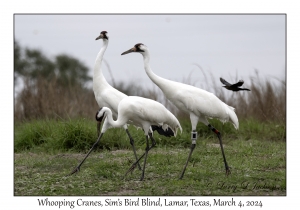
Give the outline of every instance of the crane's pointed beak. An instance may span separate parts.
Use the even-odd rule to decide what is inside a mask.
[[[122,53],[121,55],[123,55],[134,52],[137,50],[134,48],[132,48]]]
[[[103,38],[103,35],[101,34],[94,40],[98,40]]]

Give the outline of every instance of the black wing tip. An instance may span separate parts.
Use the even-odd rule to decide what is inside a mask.
[[[225,81],[221,76],[220,79],[221,83],[225,85]]]
[[[220,81],[226,86],[231,86],[233,84],[231,84],[221,77],[220,76]]]
[[[168,130],[164,130],[163,131],[162,126],[151,125],[152,130],[153,132],[156,131],[161,135],[168,137],[175,136],[174,132],[169,128],[166,129]]]

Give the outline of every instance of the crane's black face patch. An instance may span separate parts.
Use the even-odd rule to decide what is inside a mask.
[[[107,39],[108,41],[107,31],[101,31],[103,32],[99,33],[103,35],[103,39]]]
[[[102,31],[100,34],[95,40],[103,39],[107,39],[108,41],[107,31]]]
[[[96,117],[96,121],[101,122],[102,122],[103,119],[105,115],[105,111],[102,116],[98,117],[98,113],[103,109],[101,108],[96,112],[95,119]]]
[[[143,52],[145,51],[139,48],[144,44],[140,43],[139,43],[134,46],[136,50],[136,52]]]

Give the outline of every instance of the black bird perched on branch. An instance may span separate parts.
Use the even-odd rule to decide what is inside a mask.
[[[250,91],[249,89],[245,88],[240,88],[240,86],[242,86],[244,82],[243,80],[238,80],[240,81],[234,84],[231,84],[227,82],[227,81],[222,78],[220,78],[220,81],[226,86],[222,86],[225,88],[229,90],[236,91],[245,90]]]

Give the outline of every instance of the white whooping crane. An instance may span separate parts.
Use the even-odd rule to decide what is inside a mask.
[[[221,133],[208,122],[207,118],[216,118],[223,122],[223,123],[228,121],[232,123],[235,128],[238,129],[239,125],[238,119],[234,111],[233,107],[229,106],[223,102],[212,93],[196,87],[189,85],[165,79],[155,74],[151,69],[149,64],[150,56],[148,48],[142,43],[138,43],[132,48],[120,54],[123,55],[134,52],[137,52],[142,54],[144,61],[144,67],[146,72],[149,77],[162,91],[168,100],[170,100],[176,107],[185,112],[189,113],[192,127],[191,138],[192,142],[189,155],[183,170],[181,174],[180,179],[182,179],[184,175],[187,166],[192,153],[196,145],[197,133],[196,128],[198,121],[202,122],[210,128],[217,136],[219,140],[226,171],[226,175],[230,174],[230,169],[227,163],[224,152],[223,147]]]
[[[99,142],[106,130],[112,127],[121,127],[126,125],[130,120],[132,124],[142,128],[144,132],[146,139],[146,144],[145,153],[136,161],[125,175],[130,171],[133,170],[136,165],[143,156],[145,156],[144,163],[140,180],[142,181],[144,177],[146,161],[148,152],[156,143],[153,137],[152,125],[161,126],[163,130],[169,133],[172,133],[172,136],[176,136],[178,127],[182,131],[181,125],[175,116],[160,103],[153,100],[141,97],[135,96],[128,96],[121,100],[118,107],[118,117],[116,121],[113,120],[112,115],[112,110],[107,107],[102,107],[96,114],[96,120],[100,122],[104,119],[103,118],[107,119],[107,123],[102,126],[101,133],[98,139],[94,144],[90,150],[82,161],[74,170],[71,174],[72,174],[80,170],[80,167],[90,153],[93,149],[95,145]],[[149,147],[148,136],[150,136],[152,143],[151,147]]]
[[[99,36],[94,40],[97,40],[102,39],[103,41],[103,45],[97,55],[96,60],[94,66],[93,85],[93,89],[96,101],[100,108],[101,107],[106,107],[110,108],[114,117],[117,117],[118,113],[117,111],[119,102],[124,98],[128,96],[113,87],[106,81],[106,80],[102,72],[102,70],[101,66],[104,54],[108,46],[109,40],[108,32],[106,31],[102,31]],[[137,161],[137,157],[135,148],[134,144],[134,140],[130,134],[126,123],[125,125],[124,123],[123,128],[125,129],[128,136],[130,140],[130,143],[133,149],[134,155]],[[101,123],[97,122],[97,129],[98,135],[99,137],[100,127]],[[105,125],[107,124],[106,119],[103,124]],[[139,169],[141,169],[139,164]]]

